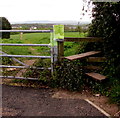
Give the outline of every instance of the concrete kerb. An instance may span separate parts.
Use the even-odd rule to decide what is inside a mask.
[[[89,100],[87,99],[84,100],[87,102],[97,109],[102,113],[109,118],[111,118],[110,114],[109,114],[105,111],[99,107]]]

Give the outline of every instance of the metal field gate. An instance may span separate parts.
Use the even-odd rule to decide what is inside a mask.
[[[25,33],[29,32],[30,33],[50,33],[51,35],[50,40],[50,44],[16,44],[0,43],[0,46],[42,46],[49,47],[50,49],[50,56],[42,56],[26,55],[11,55],[6,53],[1,50],[0,51],[0,55],[1,59],[3,57],[7,57],[11,58],[15,61],[21,64],[23,66],[14,66],[2,65],[1,63],[0,68],[16,68],[25,69],[29,68],[38,69],[46,69],[46,68],[42,67],[43,68],[37,67],[31,67],[20,61],[21,60],[16,59],[16,57],[19,58],[17,57],[24,58],[22,57],[30,58],[28,57],[35,58],[50,59],[51,59],[51,64],[49,68],[48,67],[47,69],[51,70],[52,75],[54,70],[54,65],[58,60],[58,54],[59,56],[58,47],[58,41],[63,41],[64,37],[64,26],[62,25],[54,25],[53,28],[53,30],[0,30],[0,33],[5,32],[20,32],[21,34],[25,32]],[[38,78],[28,78],[22,77],[8,76],[4,76],[0,75],[0,78],[17,79],[23,79],[38,80]]]

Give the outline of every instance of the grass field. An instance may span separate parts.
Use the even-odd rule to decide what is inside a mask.
[[[20,40],[20,34],[15,35],[11,35],[10,39],[4,39],[3,38],[2,43],[9,43],[26,44],[49,44],[50,42],[50,33],[25,33],[24,35],[23,33],[23,38],[24,39]],[[8,54],[21,55],[42,55],[40,56],[45,55],[50,55],[50,49],[47,47],[29,47],[21,46],[23,47],[17,46],[4,46],[3,45],[2,50]],[[64,45],[64,55],[66,56],[70,55],[75,54],[77,53],[77,49],[80,47],[80,43],[70,42],[65,42]],[[86,34],[77,32],[65,32],[65,37],[85,37]]]

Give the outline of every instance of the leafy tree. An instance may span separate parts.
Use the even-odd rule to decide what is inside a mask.
[[[12,30],[11,25],[8,20],[4,17],[0,17],[0,29],[5,30],[11,30],[11,28]],[[4,32],[3,34],[2,32],[2,37],[0,38],[6,38],[6,39],[10,38],[10,33],[8,32]]]
[[[119,47],[120,41],[120,37],[119,33],[120,27],[120,2],[114,3],[104,2],[102,3],[94,3],[95,6],[93,10],[93,18],[94,18],[92,22],[92,24],[89,31],[89,36],[93,36],[104,37],[105,41],[104,50],[108,56],[109,55],[111,56],[109,57],[117,56],[117,54],[120,54],[120,45]]]
[[[82,27],[78,25],[76,28],[76,31],[81,33],[82,31]]]

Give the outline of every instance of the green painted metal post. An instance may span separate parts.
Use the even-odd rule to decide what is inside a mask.
[[[63,48],[64,34],[64,25],[54,25],[53,28],[53,33],[51,33],[51,54],[52,60],[51,58],[52,68],[54,68],[54,65],[59,61],[60,61],[61,56],[63,56],[63,52],[64,52],[62,48]],[[53,69],[52,70],[53,72]]]

